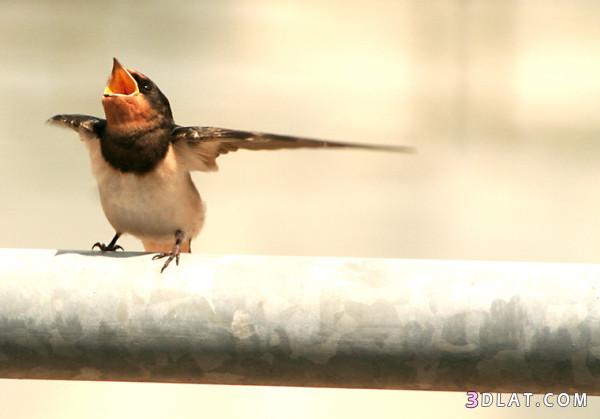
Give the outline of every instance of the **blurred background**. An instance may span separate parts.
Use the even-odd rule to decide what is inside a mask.
[[[593,263],[600,261],[600,193],[595,193],[600,174],[600,77],[600,2],[593,0],[452,0],[290,1],[284,0],[100,2],[0,0],[0,151],[5,158],[0,170],[2,247],[88,249],[94,241],[109,241],[113,233],[101,210],[86,151],[73,132],[44,125],[46,118],[58,113],[103,114],[100,99],[114,57],[151,77],[169,97],[178,124],[217,126],[361,142],[417,146],[416,156],[343,150],[240,152],[220,157],[220,173],[193,175],[208,208],[206,227],[194,244],[195,252],[377,257],[521,260]],[[592,398],[588,409],[483,409],[464,412],[465,394],[109,383],[0,381],[1,418],[197,417],[202,416],[313,417],[398,417],[408,412],[416,417],[598,417],[597,399]],[[127,250],[142,250],[133,238],[121,241]]]

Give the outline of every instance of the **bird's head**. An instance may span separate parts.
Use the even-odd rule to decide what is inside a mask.
[[[150,79],[141,73],[134,70],[123,67],[118,60],[114,57],[112,72],[104,91],[102,101],[107,121],[107,126],[111,131],[127,133],[142,132],[161,127],[168,127],[173,125],[173,117],[168,99]]]

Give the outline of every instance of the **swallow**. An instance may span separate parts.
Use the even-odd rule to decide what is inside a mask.
[[[122,235],[128,234],[140,239],[146,252],[158,253],[152,259],[166,258],[160,272],[164,271],[174,259],[178,266],[181,252],[191,252],[191,242],[199,233],[204,223],[205,206],[192,180],[190,171],[208,172],[218,170],[216,160],[220,155],[239,150],[265,150],[307,148],[349,148],[396,152],[413,152],[411,147],[358,144],[231,129],[199,126],[179,126],[174,121],[169,101],[154,82],[139,71],[126,68],[114,57],[112,71],[102,97],[105,119],[81,114],[60,114],[48,119],[49,123],[69,128],[77,132],[88,150],[90,156],[92,172],[96,180],[103,212],[116,233],[108,244],[97,242],[92,246],[104,252],[124,249],[116,243]]]

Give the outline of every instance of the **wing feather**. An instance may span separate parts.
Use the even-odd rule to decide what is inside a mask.
[[[217,170],[216,158],[221,155],[241,149],[250,150],[269,150],[307,148],[349,148],[379,151],[409,153],[415,152],[413,148],[405,146],[376,145],[322,140],[302,137],[227,129],[211,127],[178,127],[172,131],[172,138],[176,152],[187,163],[190,170],[210,171]]]
[[[77,114],[62,114],[60,115],[56,115],[48,119],[47,123],[54,125],[72,129],[78,133],[83,140],[98,139],[101,131],[107,122],[103,119],[92,116]]]

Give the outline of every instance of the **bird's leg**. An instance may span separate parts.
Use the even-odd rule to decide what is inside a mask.
[[[160,271],[162,273],[167,267],[174,258],[177,266],[178,265],[181,251],[181,245],[183,241],[184,237],[184,233],[180,230],[175,230],[175,243],[173,247],[171,252],[162,252],[154,256],[153,256],[152,260],[162,259],[160,258],[168,257]]]
[[[92,246],[92,250],[93,250],[97,247],[98,248],[103,252],[108,251],[115,251],[119,250],[124,251],[123,247],[119,245],[115,244],[120,237],[122,233],[116,232],[110,243],[107,246],[103,243],[97,242]]]

